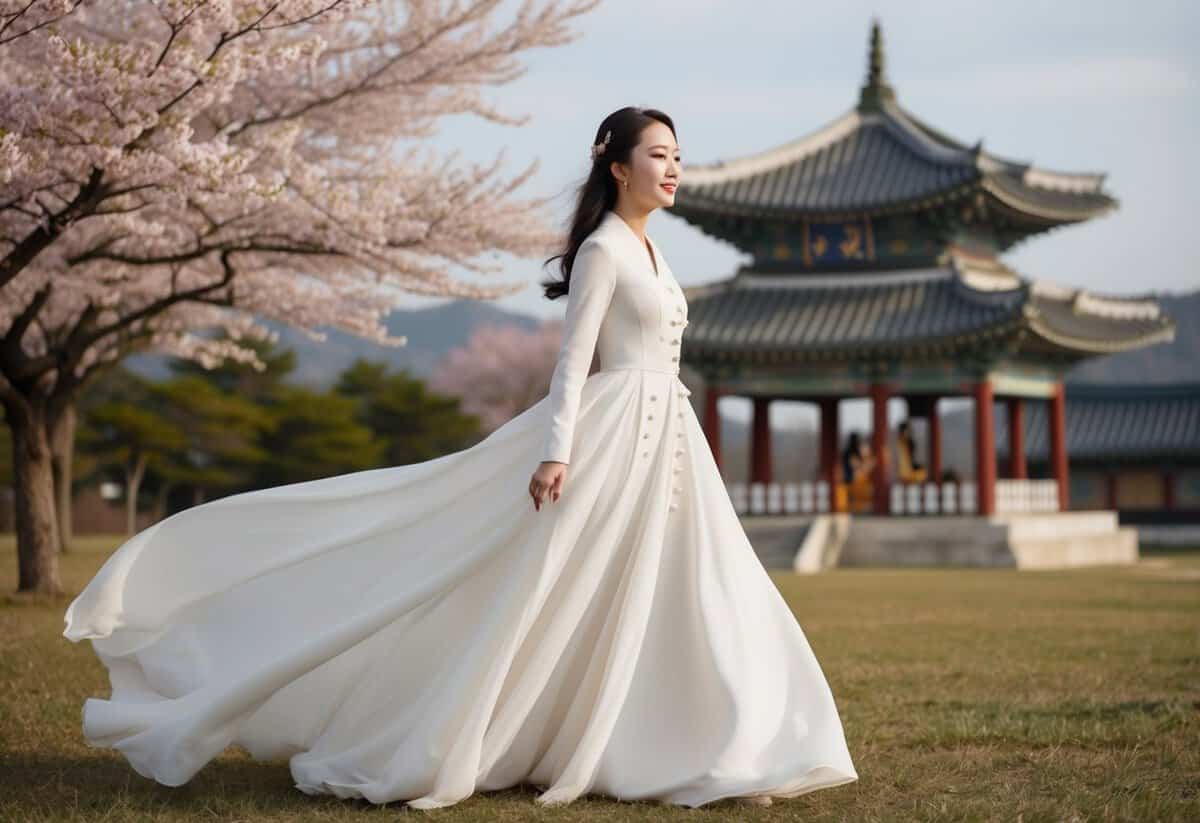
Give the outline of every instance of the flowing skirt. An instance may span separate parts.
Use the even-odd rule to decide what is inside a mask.
[[[528,783],[540,788],[539,803],[566,803],[586,793],[695,806],[735,795],[792,796],[857,780],[830,689],[800,627],[747,541],[683,385],[674,373],[616,368],[591,374],[583,386],[571,460],[561,498],[536,512],[527,490],[550,420],[545,398],[468,449],[419,463],[358,472],[228,496],[177,513],[140,532],[118,548],[66,611],[64,637],[89,640],[111,676],[112,696],[83,703],[83,733],[90,745],[119,749],[138,773],[167,785],[182,785],[231,743],[258,759],[287,757],[297,789],[427,808],[451,805],[475,793]]]

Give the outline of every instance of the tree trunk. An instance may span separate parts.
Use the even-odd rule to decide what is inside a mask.
[[[138,501],[141,483],[145,472],[147,460],[145,454],[137,454],[131,466],[127,467],[126,476],[126,492],[127,534],[132,536],[137,530],[137,521]]]
[[[7,402],[5,406],[12,439],[12,455],[15,485],[15,512],[18,565],[18,592],[34,592],[48,594],[63,594],[59,568],[52,452],[47,431],[44,398],[19,397]]]
[[[77,419],[76,406],[72,401],[63,406],[58,415],[53,415],[50,424],[50,436],[55,474],[57,523],[58,531],[59,549],[64,554],[68,552],[73,538],[73,465]]]
[[[157,491],[154,512],[156,522],[163,519],[167,516],[168,498],[171,484],[164,480],[159,486]]]

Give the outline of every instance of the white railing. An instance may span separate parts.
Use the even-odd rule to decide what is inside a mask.
[[[890,490],[890,513],[895,514],[916,515],[935,515],[974,514],[977,510],[977,488],[974,482],[945,482],[941,484],[928,482],[922,483],[892,484]]]
[[[812,514],[829,512],[831,508],[829,483],[822,481],[813,482],[759,483],[728,483],[727,488],[735,509],[740,514]],[[974,514],[978,509],[977,485],[973,482],[929,483],[895,483],[890,486],[889,512],[896,515],[937,515]],[[1022,480],[996,480],[995,493],[995,509],[997,513],[1042,512],[1058,512],[1058,493],[1056,481],[1052,479]]]
[[[1053,479],[1005,479],[996,481],[996,513],[1049,512],[1059,511],[1058,490],[1057,481]]]
[[[822,481],[815,482],[759,483],[728,483],[727,489],[736,511],[740,514],[807,514],[828,512],[830,508],[829,483]]]
[[[736,512],[740,514],[808,514],[825,513],[831,511],[830,488],[826,481],[811,482],[761,483],[727,483],[727,489]],[[978,506],[976,485],[972,482],[938,484],[931,483],[895,484],[890,485],[889,513],[933,515],[975,514]],[[1043,511],[1054,510],[1043,508],[1016,509],[1000,507],[1000,483],[1053,484],[1053,481],[999,481],[997,485],[997,511]],[[1037,500],[1044,507],[1047,491],[1040,489],[1035,493],[1018,492],[1027,496],[1019,499]]]

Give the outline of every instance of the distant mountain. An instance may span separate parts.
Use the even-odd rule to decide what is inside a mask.
[[[279,334],[278,346],[296,350],[297,367],[290,380],[320,389],[331,386],[343,370],[359,357],[388,363],[394,370],[403,369],[416,376],[428,377],[437,361],[452,349],[465,345],[477,327],[487,324],[516,326],[527,330],[535,328],[542,322],[534,316],[502,309],[489,302],[474,300],[458,300],[425,309],[398,310],[389,315],[385,322],[390,334],[407,336],[407,346],[387,347],[337,330],[320,329],[328,334],[324,342],[314,341],[293,327],[273,322],[264,324]],[[130,358],[127,363],[130,369],[153,380],[168,376],[167,359],[161,355],[142,354]]]

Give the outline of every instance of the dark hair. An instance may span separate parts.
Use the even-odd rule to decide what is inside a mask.
[[[861,434],[857,431],[853,431],[848,436],[846,447],[843,451],[843,459],[846,460],[852,455],[857,455],[861,440]]]
[[[559,260],[562,280],[543,281],[544,297],[553,300],[568,293],[571,272],[577,252],[583,242],[598,226],[606,214],[617,202],[618,182],[611,172],[611,163],[616,162],[629,163],[632,151],[640,142],[642,130],[656,122],[663,123],[675,134],[674,121],[666,114],[656,109],[624,107],[608,115],[601,123],[592,144],[606,143],[605,150],[592,159],[590,172],[580,187],[564,251],[547,259],[543,265]],[[611,137],[604,139],[611,130]]]

